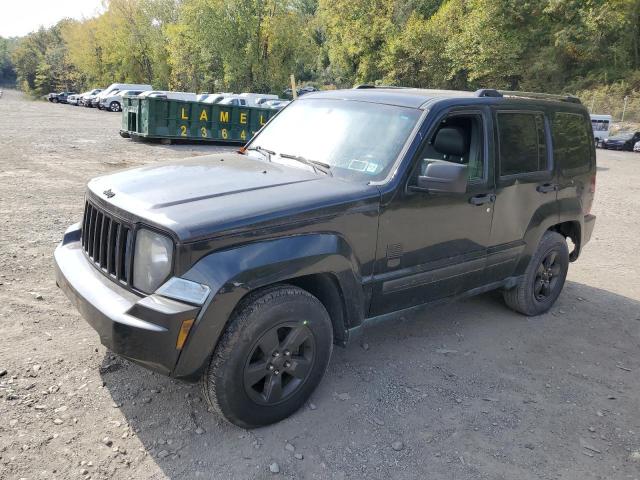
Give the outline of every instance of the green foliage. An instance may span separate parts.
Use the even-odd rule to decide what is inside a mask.
[[[13,50],[15,47],[15,39],[11,38],[6,38],[0,37],[0,85],[13,86],[16,81],[16,73],[11,59]]]
[[[53,27],[49,29],[42,28],[18,41],[12,54],[12,59],[17,76],[18,85],[24,90],[34,95],[42,95],[55,90],[72,90],[78,88],[78,78],[75,66],[69,62],[67,47],[62,38],[61,31],[67,26],[67,21],[63,20]]]
[[[627,84],[640,73],[640,0],[187,0],[105,0],[105,11],[97,17],[82,21],[65,20],[50,29],[41,29],[17,41],[0,39],[0,82],[11,82],[15,75],[21,88],[38,95],[50,90],[102,86],[116,81],[152,83],[156,88],[195,91],[251,91],[279,93],[289,85],[289,75],[293,73],[297,79],[320,86],[350,86],[356,83],[371,82],[419,87],[469,89],[487,87],[558,92],[583,92],[609,85]]]

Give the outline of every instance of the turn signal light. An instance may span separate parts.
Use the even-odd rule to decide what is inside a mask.
[[[182,349],[185,343],[190,330],[194,322],[194,319],[188,319],[183,321],[177,338],[176,347],[179,351]]]

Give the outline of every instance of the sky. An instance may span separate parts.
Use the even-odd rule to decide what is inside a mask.
[[[63,18],[68,17],[78,19],[94,16],[101,10],[102,0],[0,0],[0,37],[22,36],[43,26],[48,27],[53,25]]]

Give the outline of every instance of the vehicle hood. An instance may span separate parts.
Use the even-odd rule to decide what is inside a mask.
[[[624,143],[632,140],[632,137],[631,137],[612,136],[607,139],[604,141],[611,142]]]
[[[88,184],[89,196],[114,214],[124,218],[132,217],[150,225],[170,230],[182,241],[193,241],[219,235],[224,232],[306,220],[317,215],[333,215],[358,206],[361,201],[372,196],[379,197],[378,187],[344,181],[301,168],[260,161],[235,152],[188,159],[127,170],[94,179]]]

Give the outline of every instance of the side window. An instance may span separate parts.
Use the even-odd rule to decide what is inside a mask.
[[[501,112],[498,115],[499,156],[500,160],[500,176],[506,176],[545,171],[548,167],[548,158],[545,131],[544,116],[539,113]]]
[[[423,174],[428,164],[435,161],[444,161],[463,164],[468,166],[468,177],[470,182],[484,180],[485,164],[482,115],[478,114],[454,114],[445,118],[424,147],[420,155],[420,164],[417,175]],[[442,141],[443,136],[447,136],[447,142]],[[458,144],[454,145],[448,144],[455,140]],[[435,140],[442,133],[439,143]],[[456,135],[447,135],[452,133]]]
[[[583,116],[578,114],[564,113],[558,112],[554,114],[552,125],[553,143],[553,151],[556,162],[563,171],[568,171],[577,172],[578,170],[587,171],[591,168],[592,154],[591,139],[592,135],[588,128],[588,124]]]

